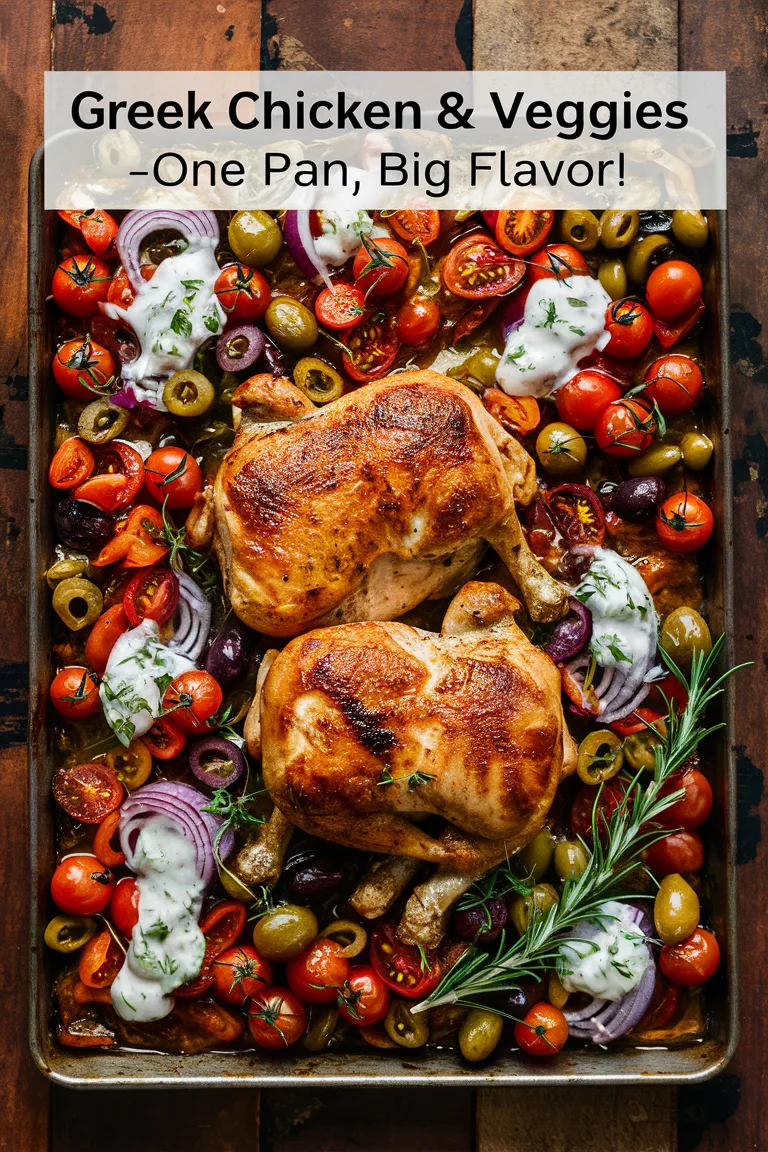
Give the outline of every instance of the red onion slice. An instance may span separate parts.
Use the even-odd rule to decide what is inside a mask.
[[[247,370],[257,362],[265,350],[266,340],[263,332],[258,328],[252,325],[243,325],[224,332],[218,339],[216,347],[216,357],[218,365],[223,371],[234,372]],[[238,351],[233,346],[235,341],[246,342],[246,348],[239,354],[232,354]]]
[[[501,329],[502,337],[505,343],[511,333],[517,330],[523,324],[525,309],[529,288],[521,288],[513,293],[505,307],[501,317]]]
[[[120,844],[129,862],[135,849],[135,836],[151,814],[163,815],[176,821],[195,845],[198,873],[206,887],[213,878],[214,868],[213,841],[222,823],[214,814],[203,812],[203,808],[209,803],[209,798],[188,785],[169,781],[159,781],[137,789],[125,802],[121,810],[120,827]]]
[[[287,210],[284,225],[285,239],[290,254],[301,271],[306,275],[314,279],[319,277],[335,295],[335,288],[329,274],[327,265],[317,253],[311,230],[310,210]]]
[[[197,739],[189,748],[189,765],[196,778],[209,787],[214,789],[231,787],[244,773],[246,765],[243,753],[232,741],[215,736]],[[221,765],[227,762],[232,766],[227,773],[217,770],[217,762]],[[213,753],[217,758],[208,763],[205,762],[205,757]]]
[[[592,614],[587,607],[573,597],[569,597],[569,615],[557,623],[550,639],[544,650],[556,662],[569,660],[584,650],[592,635]]]
[[[161,230],[172,230],[180,233],[190,243],[207,237],[217,244],[221,235],[215,213],[210,211],[184,211],[152,209],[148,210],[136,210],[128,212],[120,225],[116,239],[116,245],[121,262],[134,290],[138,293],[146,282],[141,275],[140,264],[140,247],[146,237]]]

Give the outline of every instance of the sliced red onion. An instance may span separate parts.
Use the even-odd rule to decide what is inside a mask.
[[[266,342],[264,334],[260,329],[252,325],[243,325],[224,332],[219,338],[216,347],[216,357],[218,365],[223,371],[234,372],[246,370],[253,366],[263,354]],[[236,341],[245,342],[245,346],[241,353],[234,345]]]
[[[335,295],[335,289],[330,277],[327,265],[317,253],[311,230],[309,209],[286,211],[284,226],[286,243],[290,254],[301,271],[313,279],[320,278]]]
[[[199,660],[209,635],[212,611],[210,603],[195,582],[186,573],[180,572],[178,576],[179,584],[179,599],[175,616],[175,632],[166,646],[171,650],[195,663]]]
[[[189,243],[206,237],[218,244],[220,235],[218,223],[214,211],[186,211],[151,209],[147,210],[136,210],[128,212],[120,225],[116,239],[116,245],[121,262],[134,290],[138,293],[146,282],[141,275],[140,264],[140,247],[146,237],[161,230],[172,230],[180,233]]]
[[[551,637],[544,650],[555,661],[566,661],[582,652],[590,640],[592,633],[592,615],[588,608],[573,597],[569,597],[569,614],[556,625]]]
[[[513,293],[505,307],[501,317],[501,329],[503,340],[506,342],[510,334],[519,328],[523,323],[528,290],[521,289]]]
[[[245,770],[246,765],[243,753],[232,741],[216,736],[209,736],[195,741],[191,746],[189,752],[189,765],[195,777],[208,786],[214,789],[229,787],[241,777]]]

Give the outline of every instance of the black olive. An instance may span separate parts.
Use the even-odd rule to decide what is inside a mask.
[[[672,225],[672,213],[664,211],[639,211],[640,223],[640,230],[641,234],[650,234],[663,233],[669,231]]]
[[[335,857],[314,856],[308,859],[300,859],[287,866],[284,873],[284,879],[287,890],[291,896],[297,900],[314,901],[322,901],[333,895],[345,881],[347,870],[340,859]]]
[[[252,645],[252,636],[244,626],[238,622],[225,626],[213,642],[206,657],[205,668],[223,687],[228,686],[246,670]]]
[[[505,995],[503,1007],[512,1015],[518,1018],[524,1017],[533,1006],[546,998],[546,984],[542,981],[532,979],[528,980],[522,980],[510,986]]]
[[[66,548],[89,555],[95,555],[107,544],[114,534],[113,518],[89,502],[68,498],[59,502],[54,508],[54,518],[57,535],[60,541]]]
[[[655,515],[657,507],[665,495],[665,483],[659,476],[648,476],[624,481],[615,488],[612,499],[612,508],[621,518],[633,521],[645,520]]]
[[[470,908],[460,909],[453,915],[453,928],[457,935],[462,939],[471,941],[480,938],[487,942],[496,939],[507,923],[508,913],[506,905],[502,899],[494,898],[487,902],[486,906],[478,905]]]

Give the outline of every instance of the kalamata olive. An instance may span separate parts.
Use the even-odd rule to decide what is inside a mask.
[[[546,998],[547,986],[543,980],[522,980],[510,986],[505,995],[504,1001],[501,1006],[508,1014],[519,1017],[523,1016],[536,1004]]]
[[[495,898],[486,902],[486,904],[458,910],[453,917],[453,928],[456,934],[462,939],[472,941],[476,939],[481,939],[486,942],[496,939],[506,924],[508,917],[507,906],[501,898]]]
[[[206,657],[205,670],[217,680],[222,687],[228,686],[245,671],[252,646],[252,637],[244,625],[236,622],[226,625],[213,641]]]
[[[231,741],[215,736],[209,736],[195,741],[189,748],[189,763],[192,773],[203,783],[214,789],[229,787],[237,781],[245,770],[245,759],[240,749]]]
[[[663,499],[665,491],[664,481],[659,476],[647,476],[624,481],[618,485],[614,491],[612,505],[613,509],[621,518],[633,521],[648,519],[656,514],[658,504]]]
[[[57,536],[64,546],[78,552],[95,555],[107,544],[114,534],[113,518],[92,504],[85,501],[70,498],[61,501],[54,507],[54,518]]]
[[[294,899],[315,902],[325,900],[334,894],[344,882],[346,871],[339,857],[314,856],[308,859],[300,859],[287,866],[284,873],[284,878],[287,891]]]

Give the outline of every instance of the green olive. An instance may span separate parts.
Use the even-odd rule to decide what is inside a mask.
[[[263,958],[271,962],[283,962],[302,952],[318,934],[318,919],[310,909],[296,905],[283,905],[258,920],[253,929],[253,942],[256,949]]]
[[[336,400],[342,395],[344,386],[342,378],[338,372],[324,361],[316,357],[305,357],[298,362],[294,371],[294,382],[314,404],[323,404]]]
[[[97,923],[93,918],[67,915],[57,915],[50,921],[45,930],[44,939],[47,946],[55,951],[63,953],[70,953],[82,947],[94,936],[97,930]]]
[[[615,733],[607,729],[598,729],[588,734],[579,745],[577,763],[577,774],[582,781],[589,785],[597,785],[616,776],[622,767],[623,761],[622,741]]]
[[[520,935],[524,934],[532,918],[540,919],[548,912],[551,907],[559,902],[559,897],[557,891],[550,883],[536,884],[528,896],[519,896],[510,905],[510,916],[515,927]]]
[[[655,898],[653,915],[657,934],[666,945],[676,945],[687,939],[695,930],[699,924],[700,906],[697,894],[688,882],[680,874],[669,874],[662,879]]]
[[[607,249],[618,249],[628,246],[636,237],[639,232],[640,222],[639,212],[624,210],[605,210],[600,217],[600,242]]]
[[[629,280],[638,284],[644,284],[656,264],[671,254],[672,248],[669,238],[665,234],[655,233],[644,237],[634,242],[628,252],[626,260],[626,270]]]
[[[469,1061],[476,1062],[488,1058],[496,1048],[502,1036],[504,1021],[500,1015],[484,1009],[472,1009],[459,1028],[459,1044],[462,1055]]]
[[[73,631],[78,631],[94,623],[102,612],[103,598],[101,590],[93,583],[80,577],[66,579],[57,584],[54,590],[52,601],[54,609],[66,626]]]
[[[501,359],[491,349],[484,347],[474,352],[461,366],[462,374],[473,378],[487,388],[494,387],[496,383],[496,372]]]
[[[631,461],[628,468],[630,475],[634,477],[643,477],[659,475],[669,470],[679,463],[682,454],[679,447],[672,444],[656,443],[639,456]]]
[[[278,344],[290,350],[301,352],[313,347],[318,337],[318,329],[315,317],[311,311],[299,301],[287,296],[281,296],[272,300],[265,314],[265,322],[269,332]]]
[[[672,611],[665,619],[659,639],[659,645],[672,659],[682,671],[690,671],[694,653],[698,652],[701,656],[709,654],[712,647],[712,637],[707,623],[698,611],[688,606],[683,606]]]
[[[162,400],[169,412],[174,416],[187,417],[200,417],[214,404],[215,392],[213,384],[201,373],[191,369],[184,369],[173,374],[164,386]]]
[[[531,876],[536,883],[542,879],[550,867],[555,847],[554,837],[549,827],[545,826],[520,852],[517,857],[526,876]]]
[[[348,920],[336,920],[322,929],[319,936],[333,939],[343,946],[343,954],[348,960],[361,954],[367,946],[368,938],[366,930],[358,923]]]
[[[587,852],[582,844],[578,841],[562,841],[556,845],[554,853],[554,869],[559,879],[563,882],[578,879],[586,869],[588,862]]]
[[[47,582],[50,588],[54,589],[58,583],[66,579],[80,576],[86,574],[89,570],[89,562],[84,559],[80,560],[76,559],[64,559],[56,563],[45,572]]]
[[[682,438],[680,444],[684,464],[694,471],[701,471],[706,467],[712,456],[714,449],[713,443],[705,434],[698,432],[688,432]]]
[[[624,748],[624,755],[628,766],[634,771],[655,771],[655,748],[660,746],[661,740],[648,730],[630,735],[625,739]]]
[[[556,971],[553,970],[549,972],[547,998],[550,1004],[559,1009],[564,1008],[569,998],[570,993],[565,989]]]
[[[560,236],[563,241],[571,245],[580,251],[590,251],[597,246],[600,236],[600,228],[598,219],[592,211],[578,209],[563,211],[560,222]]]
[[[125,430],[130,418],[127,410],[110,404],[105,399],[97,399],[86,406],[78,419],[78,434],[84,440],[93,444],[104,444],[116,438]]]
[[[336,1005],[310,1005],[310,1021],[302,1040],[303,1047],[310,1052],[320,1052],[325,1050],[335,1030],[338,1021],[339,1013]]]
[[[411,1049],[419,1048],[426,1044],[429,1037],[429,1013],[425,1011],[417,1014],[412,1013],[413,1003],[397,997],[393,997],[384,1021],[384,1027],[388,1036],[400,1046]]]
[[[674,210],[672,216],[672,231],[677,240],[688,247],[696,249],[704,246],[707,242],[709,231],[707,219],[701,212],[693,210]]]
[[[233,873],[222,868],[220,872],[219,879],[226,892],[233,898],[249,904],[253,902],[254,896],[249,887]]]
[[[568,475],[579,471],[586,461],[587,447],[584,439],[576,429],[564,423],[554,422],[546,426],[538,435],[535,447],[536,453],[543,467],[553,475]]]
[[[283,233],[275,220],[268,212],[260,210],[247,210],[236,212],[228,227],[229,244],[234,254],[238,259],[251,266],[263,266],[273,260],[282,247],[283,241]]]
[[[618,258],[610,258],[602,261],[598,270],[598,278],[601,284],[612,300],[616,301],[626,297],[628,284],[626,272],[623,262]]]

